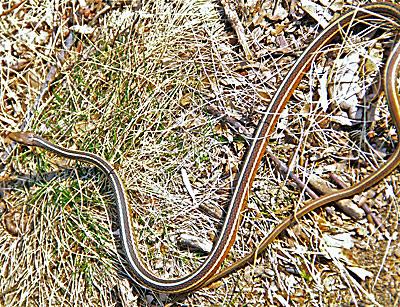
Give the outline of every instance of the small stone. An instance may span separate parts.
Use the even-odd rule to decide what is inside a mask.
[[[178,239],[178,243],[182,246],[191,248],[195,250],[203,252],[208,253],[212,250],[213,244],[213,242],[212,242],[206,238],[202,238],[195,236],[187,234],[181,234]]]

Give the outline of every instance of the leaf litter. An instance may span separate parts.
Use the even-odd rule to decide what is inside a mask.
[[[10,1],[2,5],[1,37],[2,109],[0,116],[2,143],[6,145],[5,131],[18,128],[31,107],[51,65],[58,68],[57,78],[50,92],[41,99],[42,111],[35,115],[30,127],[68,146],[93,151],[110,159],[122,174],[137,216],[147,217],[137,222],[139,245],[149,263],[160,275],[175,276],[189,272],[205,258],[181,247],[176,239],[177,234],[212,241],[218,231],[220,213],[215,216],[207,212],[223,212],[246,147],[240,132],[201,111],[207,103],[236,118],[251,132],[255,127],[266,105],[301,49],[344,6],[342,1],[293,1],[290,7],[283,3],[250,1],[243,5],[227,1],[237,24],[233,31],[221,17],[224,7],[212,1],[196,1],[186,6],[179,1],[148,2],[139,6],[135,3],[116,3],[112,6],[96,1],[36,4],[32,1]],[[374,189],[377,195],[365,199],[371,210],[383,216],[386,236],[364,219],[355,222],[339,211],[314,213],[299,223],[300,228],[289,237],[282,236],[246,271],[251,275],[234,274],[212,289],[205,289],[189,295],[183,300],[190,305],[231,304],[235,302],[291,305],[340,302],[389,304],[398,301],[399,273],[396,269],[398,238],[394,235],[398,222],[398,172]],[[118,273],[117,247],[111,233],[118,233],[114,220],[113,203],[106,186],[95,172],[79,174],[79,166],[74,179],[52,181],[29,189],[18,187],[4,190],[2,224],[8,214],[26,207],[33,220],[18,236],[30,236],[25,248],[54,261],[62,260],[59,267],[44,265],[45,270],[38,273],[46,277],[46,285],[35,283],[13,290],[20,279],[18,271],[29,280],[39,280],[31,270],[33,261],[29,256],[16,254],[19,242],[5,228],[0,231],[1,251],[1,275],[0,297],[1,303],[14,304],[32,302],[113,305],[117,297],[126,305],[168,305],[173,298],[132,289]],[[364,74],[379,69],[381,54],[379,44],[386,45],[391,37],[378,37],[377,47],[369,49],[357,40],[349,45],[359,44],[361,48],[357,60],[352,46],[343,57],[344,46],[338,45],[326,51],[326,62],[334,62],[339,68],[332,79],[323,62],[317,62],[316,75],[301,84],[279,125],[271,146],[299,177],[306,181],[307,175],[315,172],[325,180],[329,172],[335,172],[350,184],[377,167],[385,155],[377,156],[376,152],[390,153],[396,140],[381,96],[377,98],[372,116],[376,121],[370,126],[362,126],[360,130],[369,129],[367,136],[351,135],[342,126],[358,127],[356,110],[370,110],[363,105],[362,96],[368,95],[371,82]],[[275,172],[273,164],[265,160],[256,178],[248,209],[244,215],[238,238],[225,265],[257,246],[257,242],[296,207],[305,196],[289,179]],[[2,171],[3,178],[54,170],[59,172],[76,164],[55,163],[56,156],[43,157],[40,150],[27,151],[21,148],[13,150]],[[55,58],[70,30],[78,37],[65,65],[59,66]],[[68,26],[67,21],[76,10],[85,17],[77,24]],[[338,255],[329,261],[320,259],[321,254]],[[253,58],[255,64],[243,65],[244,58]],[[69,284],[66,278],[72,271],[77,275]],[[57,287],[71,294],[68,298],[56,291]],[[49,221],[67,221],[47,228]],[[339,83],[345,78],[352,82],[345,87]],[[60,246],[56,259],[51,256],[56,246]],[[107,249],[100,249],[95,242],[96,237]],[[199,207],[190,211],[195,196]],[[119,85],[122,79],[133,81],[126,86]],[[45,238],[58,238],[44,246]],[[375,284],[371,289],[367,284],[372,278]],[[124,142],[111,143],[115,136]],[[184,114],[194,114],[196,122]],[[118,98],[126,96],[130,104]],[[364,230],[353,232],[355,227]]]

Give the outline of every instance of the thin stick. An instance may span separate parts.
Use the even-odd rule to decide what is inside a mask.
[[[268,150],[267,149],[267,153],[269,156],[274,162],[278,168],[279,171],[284,175],[288,175],[296,184],[300,189],[305,191],[311,198],[316,199],[320,197],[298,177],[289,170],[289,168],[274,155]]]
[[[21,2],[15,4],[10,8],[4,11],[0,14],[0,17],[2,17],[9,14],[10,13],[18,8],[25,2],[26,2],[26,0],[22,0]]]
[[[362,196],[359,202],[359,207],[361,207],[367,215],[367,219],[372,223],[373,223],[379,228],[383,226],[381,219],[374,214],[369,207],[366,202],[368,197]],[[332,173],[328,174],[332,180],[340,187],[343,188],[347,188],[347,184],[346,184],[336,175]]]
[[[227,17],[232,26],[235,31],[238,38],[238,40],[244,51],[246,59],[249,60],[253,59],[253,55],[251,51],[250,50],[249,45],[246,38],[244,28],[235,9],[234,8],[234,4],[229,0],[222,0],[221,2],[224,8]]]

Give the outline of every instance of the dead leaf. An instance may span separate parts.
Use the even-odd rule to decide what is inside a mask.
[[[318,90],[319,98],[318,103],[321,107],[325,113],[328,109],[329,105],[328,94],[328,76],[329,72],[322,67],[317,68],[317,77],[319,82],[319,86]]]
[[[194,95],[191,93],[188,93],[184,94],[182,98],[179,101],[180,105],[185,106],[186,106],[192,103],[193,99],[192,96]]]
[[[185,168],[181,168],[181,173],[183,182],[188,192],[192,199],[194,204],[196,204],[197,203],[195,193],[193,189],[192,190],[192,186],[188,177],[188,175]]]
[[[333,17],[329,12],[328,8],[324,7],[309,0],[301,0],[301,6],[304,11],[305,11],[320,24],[322,28],[326,28],[329,24]]]
[[[364,269],[359,267],[347,266],[346,268],[354,274],[358,276],[361,280],[366,281],[364,280],[368,277],[372,278],[373,277],[373,273]]]

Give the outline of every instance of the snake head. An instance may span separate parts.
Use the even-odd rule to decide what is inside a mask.
[[[36,146],[36,142],[35,139],[36,135],[32,132],[12,132],[8,134],[8,138],[19,143],[29,146]]]

